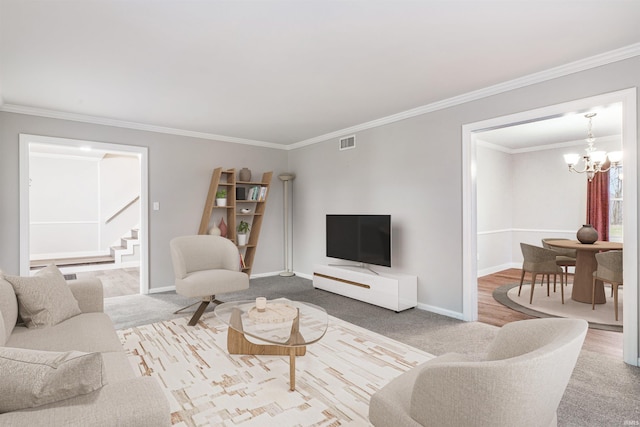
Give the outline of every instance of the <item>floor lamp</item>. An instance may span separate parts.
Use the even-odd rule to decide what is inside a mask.
[[[279,175],[279,179],[283,181],[284,190],[284,232],[285,254],[285,271],[281,272],[280,276],[290,277],[296,275],[291,271],[290,260],[290,252],[289,231],[290,227],[289,222],[289,213],[290,209],[289,204],[289,181],[291,181],[295,178],[295,174],[291,173],[284,173]]]

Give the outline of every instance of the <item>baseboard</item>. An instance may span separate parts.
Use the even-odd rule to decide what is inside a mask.
[[[250,276],[250,280],[252,278],[259,278],[275,276],[279,275],[280,272],[278,271],[276,272],[269,272],[265,273],[253,274]]]
[[[418,303],[417,308],[423,310],[431,312],[437,314],[442,315],[460,320],[464,320],[464,315],[461,313],[449,310],[443,309],[439,307],[428,305],[429,304]]]
[[[308,274],[304,273],[295,272],[296,275],[305,279],[312,280],[313,280],[313,276],[312,274]]]
[[[152,288],[148,290],[148,293],[151,294],[167,292],[175,291],[175,286],[165,286],[167,287],[156,288]]]
[[[521,268],[522,264],[520,263],[506,263],[501,265],[489,267],[484,269],[478,270],[477,275],[477,277],[481,277],[496,273],[507,269],[516,268]]]

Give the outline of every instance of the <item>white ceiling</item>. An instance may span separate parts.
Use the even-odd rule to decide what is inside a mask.
[[[588,133],[588,125],[589,121],[585,116],[588,112],[597,114],[592,118],[592,134],[596,140],[596,148],[598,140],[618,140],[621,144],[623,110],[621,102],[609,105],[596,106],[586,111],[574,112],[568,112],[562,116],[543,118],[539,120],[482,132],[477,136],[480,140],[503,148],[507,151],[514,152],[536,150],[561,146],[582,145],[586,148],[586,140]]]
[[[0,99],[5,110],[15,106],[92,116],[107,119],[277,144],[293,144],[369,122],[640,42],[640,0],[586,0],[354,1],[90,0],[0,0]]]

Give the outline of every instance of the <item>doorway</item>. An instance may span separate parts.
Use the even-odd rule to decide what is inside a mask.
[[[478,274],[477,249],[477,220],[476,155],[477,133],[484,131],[562,115],[569,112],[587,111],[595,106],[622,103],[623,109],[623,144],[625,176],[623,183],[626,197],[624,208],[623,230],[624,236],[624,282],[629,283],[638,283],[638,234],[637,197],[637,144],[636,133],[637,125],[636,92],[634,88],[538,109],[470,124],[463,126],[463,272],[463,315],[465,320],[472,321],[477,320],[478,310],[477,278]],[[639,366],[638,294],[636,286],[629,286],[628,297],[625,303],[623,358],[625,362],[635,366]]]
[[[22,134],[20,134],[20,267],[22,275],[28,275],[32,266],[54,258],[59,266],[72,265],[76,267],[65,267],[65,272],[83,272],[113,268],[117,262],[119,267],[139,269],[139,293],[148,294],[148,210],[147,149],[142,147]]]

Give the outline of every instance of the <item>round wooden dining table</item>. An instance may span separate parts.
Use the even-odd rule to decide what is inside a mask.
[[[613,250],[623,250],[623,244],[618,242],[598,241],[592,244],[584,244],[576,240],[550,240],[546,242],[551,246],[560,248],[576,250],[577,255],[576,260],[575,272],[571,298],[575,301],[592,304],[592,289],[593,273],[597,268],[597,262],[594,254],[599,252]],[[603,282],[597,279],[595,293],[595,304],[604,304],[606,301]]]

